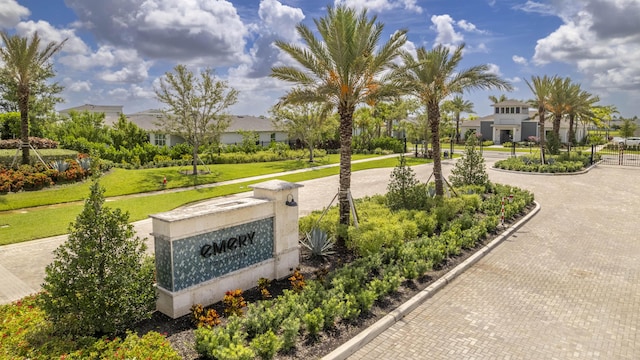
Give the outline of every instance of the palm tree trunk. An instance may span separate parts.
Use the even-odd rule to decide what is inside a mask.
[[[390,137],[392,136],[393,124],[393,119],[388,119],[386,123],[386,134],[389,138]]]
[[[23,85],[19,85],[18,88],[19,99],[18,102],[18,107],[20,112],[21,120],[21,137],[22,159],[22,164],[30,164],[30,156],[29,149],[30,151],[29,140],[29,120],[28,116],[29,106],[29,102],[28,104],[30,90],[28,86]]]
[[[545,123],[544,108],[539,108],[538,111],[540,119],[539,124],[539,137],[540,151],[541,163],[545,165],[545,157],[544,153],[545,147]]]
[[[439,116],[440,114],[438,102],[431,102],[427,104],[429,126],[431,130],[431,140],[433,152],[433,173],[435,180],[435,188],[437,196],[444,196],[444,187],[442,173],[442,168],[440,151],[439,128]]]
[[[459,130],[460,118],[459,114],[457,114],[456,119],[456,125],[455,136],[456,144],[460,142],[460,134]]]
[[[349,225],[350,215],[350,209],[348,195],[350,189],[351,169],[351,155],[352,151],[351,147],[353,120],[353,114],[355,107],[342,102],[339,106],[340,122],[339,130],[340,132],[340,143],[341,147],[340,156],[339,192],[339,223],[342,225]],[[340,242],[344,242],[345,239],[339,239]]]
[[[553,132],[556,136],[558,141],[560,140],[560,124],[562,115],[554,115],[553,126]]]
[[[569,132],[568,136],[569,136],[568,140],[571,145],[575,145],[576,143],[574,127],[574,114],[570,114],[569,117]]]

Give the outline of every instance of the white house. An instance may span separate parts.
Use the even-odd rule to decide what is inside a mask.
[[[470,121],[461,122],[460,131],[463,138],[467,132],[471,130],[478,134],[481,134],[483,140],[490,140],[497,144],[501,144],[505,142],[515,142],[526,141],[530,136],[539,137],[537,111],[531,111],[528,104],[517,100],[508,100],[491,105],[495,108],[493,114]],[[569,120],[563,119],[560,124],[560,141],[564,143],[568,142],[569,132]],[[586,129],[577,122],[574,125],[574,131],[578,140],[583,139]],[[553,125],[552,119],[548,118],[545,122],[545,139],[552,130]]]
[[[230,115],[230,126],[225,130],[221,136],[221,143],[227,145],[240,144],[243,139],[241,131],[252,131],[258,134],[260,144],[266,146],[272,141],[281,142],[288,142],[288,133],[278,130],[274,127],[271,120],[263,116]],[[157,124],[162,121],[163,115],[161,110],[153,109],[148,110],[126,115],[127,119],[149,133],[149,141],[153,144],[160,146],[173,146],[186,140],[176,135],[172,135],[164,133]],[[71,111],[82,112],[86,111],[94,113],[105,113],[105,124],[110,126],[114,124],[122,113],[123,106],[119,105],[96,105],[87,104],[58,111],[59,113],[68,116]]]

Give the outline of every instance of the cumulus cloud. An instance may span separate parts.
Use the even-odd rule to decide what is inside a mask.
[[[63,81],[64,86],[65,84],[65,89],[72,92],[87,92],[91,91],[92,85],[93,84],[89,81],[74,81],[73,79],[69,78],[65,78]]]
[[[110,72],[105,72],[100,75],[100,78],[104,81],[114,83],[138,83],[142,82],[148,78],[148,71],[150,66],[150,62],[141,61],[139,62],[131,63],[124,66],[120,69],[116,71]]]
[[[437,34],[434,45],[442,44],[442,45],[451,47],[460,44],[464,39],[463,35],[455,31],[454,26],[454,21],[449,14],[443,15],[434,15],[431,17],[431,21],[433,24],[431,28],[435,30]]]
[[[245,38],[248,34],[248,30],[231,2],[223,0],[216,1],[202,0],[121,0],[101,1],[65,0],[66,5],[73,9],[77,15],[81,24],[90,29],[100,43],[109,44],[117,47],[134,48],[143,56],[178,61],[198,61],[224,66],[246,60],[244,53]]]
[[[358,9],[367,9],[371,11],[378,12],[387,11],[400,8],[418,13],[422,13],[423,9],[418,5],[416,0],[335,0],[334,3],[336,6],[340,5],[344,5]]]
[[[30,11],[25,7],[19,4],[14,0],[0,0],[0,7],[3,11],[0,11],[0,28],[11,28],[18,24],[22,18],[26,18],[30,15]]]
[[[74,29],[59,29],[54,27],[46,21],[41,20],[36,22],[32,21],[22,22],[15,26],[16,33],[22,36],[32,36],[34,32],[38,32],[42,46],[46,46],[48,43],[53,42],[60,43],[66,39],[66,42],[61,49],[61,53],[86,53],[90,50],[83,40],[76,35]]]
[[[72,54],[61,58],[60,62],[71,68],[79,70],[86,70],[97,67],[112,67],[121,64],[125,64],[142,61],[135,49],[114,48],[113,46],[108,45],[104,46],[100,46],[97,51],[90,53]]]
[[[487,72],[501,77],[502,75],[501,71],[499,66],[493,63],[487,63],[488,68]]]
[[[594,88],[609,89],[631,89],[640,91],[640,64],[637,60],[637,56],[640,52],[640,24],[634,18],[640,11],[640,0],[587,0],[582,3],[583,7],[570,16],[563,15],[563,24],[546,37],[538,40],[533,58],[534,65],[542,65],[552,62],[562,62],[576,66]]]
[[[513,62],[514,62],[517,64],[523,65],[527,65],[528,63],[527,59],[526,59],[523,57],[517,55],[513,55],[512,58]]]
[[[460,28],[468,32],[473,32],[483,34],[487,33],[486,31],[478,29],[474,24],[463,19],[458,21],[457,24]]]

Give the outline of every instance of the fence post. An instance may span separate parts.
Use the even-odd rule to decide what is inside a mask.
[[[594,158],[595,146],[593,143],[591,146],[590,164],[591,165],[593,165],[594,161]]]
[[[514,141],[513,140],[512,145],[511,155],[514,157],[516,156],[516,142]]]
[[[454,138],[452,138],[450,142],[450,158],[453,158],[454,150]]]

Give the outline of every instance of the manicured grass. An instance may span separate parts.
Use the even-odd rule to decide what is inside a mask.
[[[293,160],[263,163],[239,164],[226,164],[206,165],[211,173],[197,176],[187,175],[182,172],[191,170],[190,166],[130,170],[115,168],[101,178],[101,183],[106,189],[105,196],[110,197],[162,190],[163,178],[167,178],[167,189],[198,185],[209,184],[236,179],[307,168],[320,165],[325,165],[339,162],[339,154],[332,154],[318,159],[315,163],[310,163],[305,160]],[[58,204],[83,200],[88,193],[89,181],[81,183],[66,184],[38,191],[25,191],[0,195],[0,211],[13,210],[46,205]],[[356,154],[351,157],[355,160],[371,158],[377,156]]]
[[[79,202],[74,202],[39,208],[17,210],[0,212],[0,245],[15,243],[68,233],[68,226],[82,209],[83,204]],[[149,214],[164,212],[191,203],[216,197],[250,191],[249,185],[259,183],[273,178],[264,179],[220,186],[169,193],[157,193],[153,195],[146,196],[107,200],[106,206],[118,208],[129,213],[131,222],[147,218]],[[339,174],[339,166],[276,177],[279,179],[292,182],[297,182]],[[386,167],[395,167],[398,161],[396,157],[352,164],[352,171]],[[425,159],[408,158],[406,163],[410,166],[426,163]],[[78,196],[82,198],[88,195],[88,184],[82,184],[86,187]],[[102,185],[109,191],[105,181],[101,181]]]

